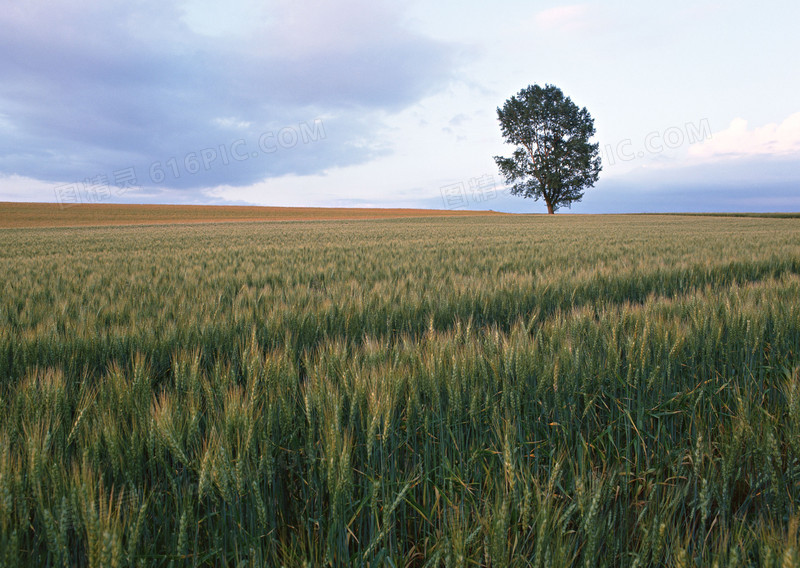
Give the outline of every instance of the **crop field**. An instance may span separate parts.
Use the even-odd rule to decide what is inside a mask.
[[[416,218],[0,229],[0,566],[59,566],[797,566],[800,553],[800,218],[673,216],[471,216]]]
[[[0,202],[0,228],[43,227],[100,226],[164,224],[279,221],[376,219],[443,216],[501,215],[497,213],[460,210],[383,209],[379,208],[314,208],[292,207],[222,206],[194,205],[119,205],[106,203],[94,204],[16,203]]]

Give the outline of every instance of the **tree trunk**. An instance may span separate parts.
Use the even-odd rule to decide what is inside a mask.
[[[548,201],[546,201],[547,208],[548,210],[548,214],[554,214],[554,209],[552,204]]]

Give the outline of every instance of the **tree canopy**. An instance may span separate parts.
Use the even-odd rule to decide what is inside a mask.
[[[494,156],[495,161],[508,184],[512,184],[511,193],[536,200],[544,199],[550,215],[563,206],[570,207],[572,203],[581,200],[585,189],[594,185],[601,170],[601,160],[599,156],[599,144],[588,141],[595,134],[594,121],[586,108],[580,108],[558,88],[552,85],[531,85],[506,101],[502,108],[497,109],[498,119],[506,142],[517,146],[511,157]]]

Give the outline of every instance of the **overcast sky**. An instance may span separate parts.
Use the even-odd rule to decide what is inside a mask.
[[[680,1],[667,3],[597,2],[391,2],[380,0],[309,1],[305,0],[72,1],[5,0],[0,21],[0,201],[124,202],[461,208],[545,212],[545,204],[506,195],[492,156],[513,152],[500,135],[495,109],[528,84],[554,84],[594,116],[604,161],[600,180],[571,211],[575,213],[658,211],[800,211],[800,3]]]

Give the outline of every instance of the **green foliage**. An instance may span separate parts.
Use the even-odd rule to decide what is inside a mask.
[[[0,566],[507,566],[796,565],[800,550],[800,225],[795,218],[615,217],[516,217],[0,231]]]
[[[536,200],[544,199],[550,215],[563,206],[570,207],[572,203],[582,200],[584,189],[595,184],[601,170],[601,160],[598,154],[599,144],[588,142],[595,133],[594,122],[586,108],[579,108],[555,86],[547,84],[544,88],[533,84],[506,101],[503,107],[496,109],[502,133],[507,143],[517,146],[511,158],[496,156],[495,161],[508,184],[512,184],[511,193]]]

